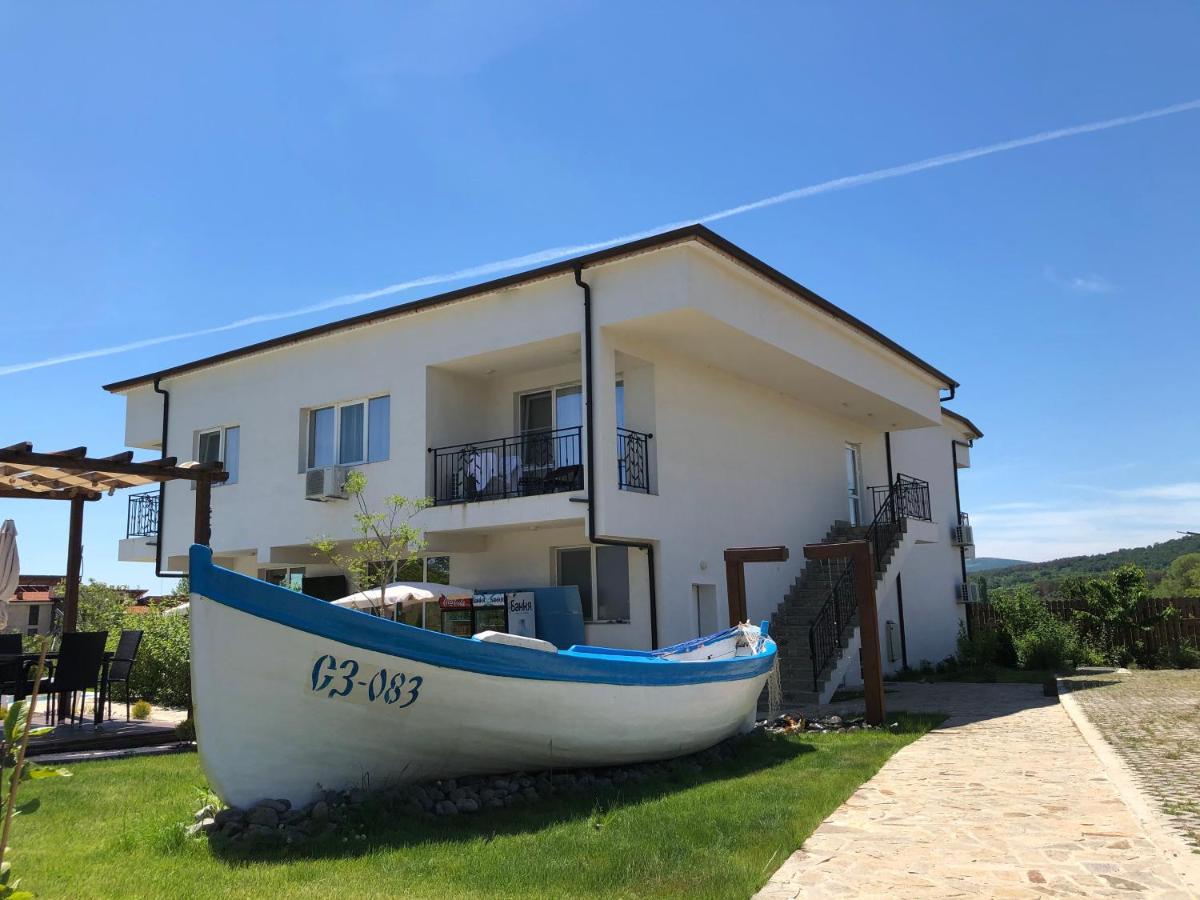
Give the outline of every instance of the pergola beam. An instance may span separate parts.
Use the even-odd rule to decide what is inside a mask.
[[[32,499],[69,500],[80,497],[88,501],[100,500],[102,494],[92,491],[73,490],[53,491],[35,491],[22,488],[0,487],[0,499]]]
[[[191,466],[163,465],[172,459],[149,462],[137,462],[63,454],[74,454],[75,450],[58,453],[46,453],[23,449],[30,444],[24,444],[0,449],[0,463],[31,470],[46,468],[65,472],[86,473],[99,473],[112,476],[140,476],[156,481],[179,479],[194,481],[224,481],[229,477],[219,463],[202,463]]]

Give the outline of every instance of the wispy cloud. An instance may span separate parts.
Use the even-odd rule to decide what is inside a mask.
[[[1196,530],[1200,524],[1200,483],[1182,482],[1123,489],[1094,488],[1080,501],[1014,501],[986,507],[971,515],[980,555],[1035,560],[1043,560],[1065,556],[1106,552],[1123,547],[1140,546],[1175,538],[1179,530]]]
[[[113,355],[153,346],[311,314],[382,298],[420,287],[426,287],[508,271],[594,251],[695,223],[707,224],[766,208],[836,191],[847,190],[1039,144],[1131,125],[1200,109],[1200,98],[1133,114],[1038,133],[813,184],[689,219],[664,224],[600,241],[552,248],[444,273],[417,277],[373,290],[343,295],[293,309],[241,318],[225,324],[1,366],[0,376],[82,360]]]
[[[1069,290],[1079,293],[1094,294],[1100,294],[1111,293],[1117,289],[1115,285],[1107,279],[1097,274],[1079,275],[1063,275],[1052,267],[1047,267],[1045,271],[1047,278],[1054,283]]]

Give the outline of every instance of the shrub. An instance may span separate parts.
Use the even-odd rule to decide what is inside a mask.
[[[135,665],[131,671],[129,689],[131,694],[152,700],[160,705],[180,708],[188,706],[190,699],[190,644],[189,617],[185,615],[166,616],[158,613],[146,613],[138,615],[127,615],[124,628],[141,630],[144,634]]]
[[[1189,642],[1185,642],[1171,648],[1168,662],[1172,668],[1181,669],[1200,669],[1200,646]]]
[[[969,638],[964,627],[960,624],[957,642],[957,662],[964,669],[990,669],[999,662],[1001,651],[1001,636],[996,629],[985,626],[977,628]]]
[[[1049,615],[1020,634],[1014,636],[1013,643],[1018,666],[1024,669],[1036,669],[1059,670],[1076,657],[1078,639],[1073,628],[1067,623]]]
[[[144,720],[149,719],[152,709],[150,702],[144,699],[140,699],[132,705],[131,712],[131,718],[139,720]]]
[[[177,737],[182,741],[195,741],[196,736],[195,731],[195,726],[193,718],[189,717],[178,724],[175,729]]]

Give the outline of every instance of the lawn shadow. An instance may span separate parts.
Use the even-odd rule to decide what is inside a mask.
[[[290,846],[280,842],[246,845],[214,840],[210,845],[215,858],[234,865],[289,860],[357,857],[383,848],[416,847],[428,843],[463,842],[536,832],[551,826],[596,818],[625,807],[722,780],[736,778],[786,764],[803,755],[816,752],[816,747],[797,738],[759,734],[744,741],[734,758],[693,771],[681,760],[663,761],[664,775],[646,781],[577,792],[562,791],[526,804],[468,814],[415,817],[381,791],[353,809],[333,834]]]

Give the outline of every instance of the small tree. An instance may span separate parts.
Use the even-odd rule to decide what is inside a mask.
[[[1200,597],[1200,553],[1190,553],[1179,556],[1171,562],[1162,580],[1154,592],[1155,596],[1165,598],[1188,597]]]
[[[1176,613],[1172,607],[1153,613],[1142,610],[1143,602],[1148,595],[1145,572],[1135,565],[1127,564],[1117,568],[1106,578],[1094,578],[1070,585],[1066,592],[1068,598],[1078,601],[1080,606],[1073,614],[1075,625],[1088,645],[1101,653],[1108,662],[1123,665],[1134,659],[1143,659],[1145,654],[1144,635]]]
[[[119,634],[126,611],[132,604],[131,595],[127,589],[92,579],[80,585],[77,610],[77,631],[108,631],[110,635]],[[61,595],[65,592],[65,583],[60,583],[56,591]],[[61,622],[56,622],[56,627],[61,628]]]
[[[365,494],[368,479],[355,469],[347,477],[344,488],[358,508],[353,517],[356,537],[348,551],[340,550],[338,541],[324,536],[312,541],[311,545],[332,563],[347,572],[359,592],[377,588],[381,591],[380,606],[386,585],[399,580],[401,571],[416,559],[425,546],[422,532],[412,524],[413,517],[433,503],[430,498],[411,499],[395,493],[384,498],[382,511],[372,511]]]

